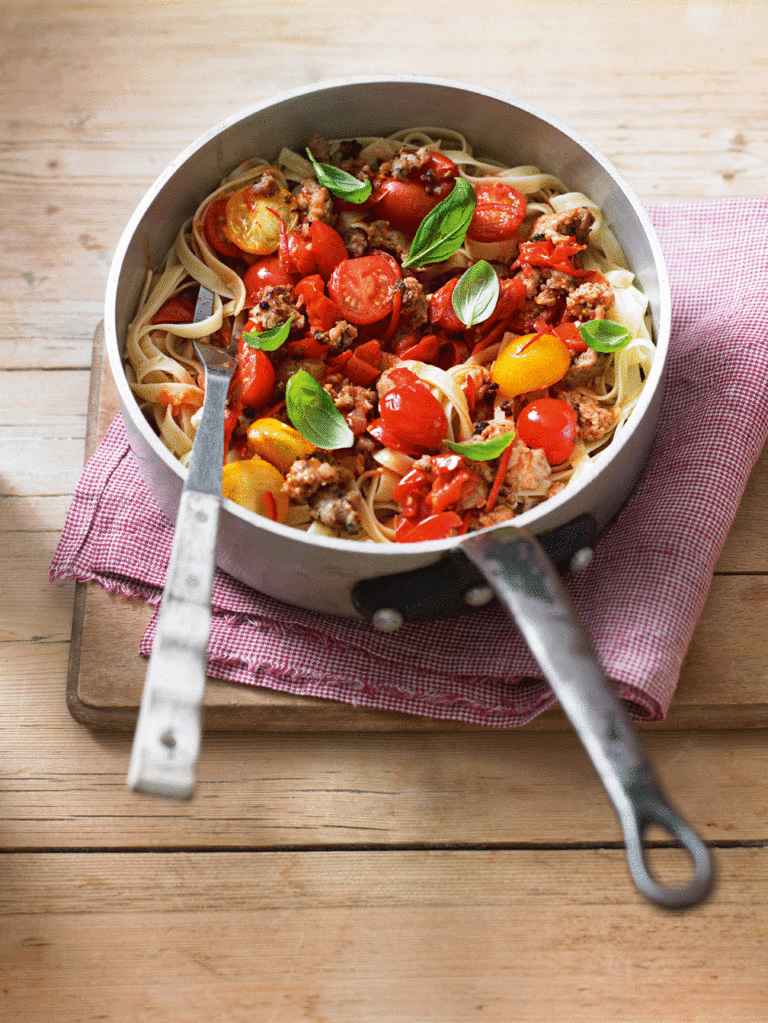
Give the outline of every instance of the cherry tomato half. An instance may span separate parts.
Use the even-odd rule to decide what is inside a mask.
[[[464,330],[465,326],[458,317],[453,309],[452,300],[453,292],[458,282],[458,278],[453,278],[431,295],[429,303],[429,320],[430,324],[449,332],[460,332]]]
[[[367,325],[378,321],[392,311],[395,288],[400,275],[387,260],[376,254],[342,261],[334,270],[328,282],[329,295],[339,308],[347,321],[356,325]]]
[[[390,371],[389,378],[395,381],[395,386],[383,395],[379,403],[380,416],[389,433],[408,446],[433,450],[437,448],[449,431],[445,412],[441,404],[424,383],[408,369],[401,367]]]
[[[250,347],[241,337],[238,347],[238,365],[233,376],[229,391],[230,400],[239,408],[248,407],[258,411],[268,406],[273,395],[276,381],[275,371],[268,357],[263,351]]]
[[[565,343],[553,334],[529,334],[518,338],[507,345],[496,359],[491,370],[492,381],[498,384],[499,390],[505,397],[511,398],[524,393],[549,387],[563,378],[571,365],[571,355]]]
[[[258,303],[260,294],[267,289],[282,286],[292,286],[295,282],[295,277],[284,270],[277,256],[267,256],[259,259],[250,266],[243,276],[246,292],[245,304],[250,308]]]
[[[518,417],[516,425],[517,434],[523,442],[533,449],[542,449],[550,465],[558,465],[566,461],[572,453],[578,433],[577,415],[572,406],[563,400],[551,398],[540,398],[525,406]]]
[[[524,195],[502,181],[491,181],[486,183],[480,182],[473,185],[477,196],[477,204],[467,234],[468,238],[477,242],[490,243],[508,240],[514,237],[525,216],[526,210],[526,200]]]
[[[210,246],[219,254],[233,258],[241,255],[241,251],[238,247],[225,233],[227,200],[222,198],[210,204],[204,217],[203,225],[206,238]]]
[[[310,226],[311,251],[317,271],[324,281],[328,281],[331,275],[337,266],[348,258],[348,253],[341,235],[332,227],[319,220],[314,220]]]
[[[293,230],[298,218],[290,192],[280,187],[272,191],[263,189],[258,181],[235,192],[226,202],[226,221],[223,227],[226,236],[242,250],[257,255],[266,255],[276,251],[280,242],[280,218],[283,222],[287,231]]]

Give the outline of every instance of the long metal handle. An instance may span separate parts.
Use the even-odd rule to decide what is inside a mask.
[[[654,777],[652,768],[613,686],[608,682],[557,572],[540,544],[521,530],[511,527],[469,537],[461,547],[483,574],[512,617],[586,749],[617,812],[624,835],[630,872],[639,890],[652,901],[666,908],[684,908],[701,902],[711,890],[714,874],[709,849],[668,803]],[[657,882],[647,869],[642,833],[651,825],[658,825],[680,841],[693,860],[693,875],[688,884],[679,888],[667,888]]]
[[[163,796],[183,799],[193,796],[201,734],[201,710],[206,677],[206,658],[211,622],[211,604],[221,493],[223,453],[223,414],[232,367],[229,363],[225,367],[207,366],[205,399],[177,517],[173,545],[135,734],[127,781],[129,788]]]

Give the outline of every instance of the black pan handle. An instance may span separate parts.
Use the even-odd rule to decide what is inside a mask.
[[[652,768],[613,686],[608,681],[556,570],[540,543],[517,527],[503,527],[463,539],[461,549],[477,567],[511,615],[587,751],[618,814],[625,840],[630,873],[641,894],[664,908],[679,909],[696,905],[705,899],[713,886],[714,874],[709,849],[665,799],[653,775]],[[646,864],[642,833],[653,824],[664,829],[682,844],[693,860],[693,876],[684,887],[668,888],[655,881]]]

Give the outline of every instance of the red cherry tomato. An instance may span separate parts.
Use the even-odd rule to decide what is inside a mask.
[[[357,325],[367,325],[378,321],[392,311],[395,288],[399,275],[388,261],[377,255],[342,260],[332,273],[328,283],[329,295],[339,308],[347,321]]]
[[[341,235],[332,227],[319,220],[311,222],[310,230],[311,248],[317,271],[326,282],[337,266],[348,258],[348,253]]]
[[[479,242],[490,243],[508,240],[514,237],[525,216],[526,210],[526,200],[524,195],[503,182],[495,181],[486,183],[480,182],[474,185],[477,196],[477,205],[467,232],[468,239]]]
[[[546,458],[551,465],[558,465],[566,461],[572,453],[578,433],[578,426],[576,413],[572,406],[563,400],[551,398],[540,398],[525,406],[518,417],[516,425],[517,433],[521,440],[531,448],[543,450]]]
[[[464,330],[465,326],[457,316],[452,305],[452,298],[453,292],[458,282],[458,277],[450,280],[430,296],[429,309],[429,321],[431,325],[441,328],[446,331],[458,333]]]
[[[414,525],[408,518],[402,518],[396,528],[396,541],[408,543],[442,539],[455,534],[463,524],[461,517],[454,512],[447,511],[435,514],[427,517]]]
[[[206,212],[203,223],[204,232],[209,245],[219,254],[233,258],[242,255],[241,250],[227,236],[223,230],[226,223],[226,213],[227,199],[220,199],[211,203]]]
[[[171,323],[193,323],[195,303],[190,294],[186,291],[167,300],[160,308],[152,320],[152,324]]]
[[[441,196],[428,193],[421,184],[408,180],[404,181],[391,179],[384,182],[377,190],[375,209],[376,218],[386,220],[395,228],[410,236],[414,235],[423,219],[440,202]]]
[[[325,295],[323,280],[318,273],[302,279],[294,288],[295,294],[304,301],[311,328],[327,331],[335,324],[345,318],[343,312],[336,303]]]
[[[295,282],[295,277],[284,270],[277,256],[267,256],[259,259],[250,266],[243,276],[243,281],[246,288],[246,297],[245,304],[250,308],[256,305],[259,300],[259,296],[265,289],[282,286],[292,286]]]
[[[388,179],[374,189],[370,203],[376,206],[376,217],[388,221],[395,228],[409,235],[414,235],[423,219],[453,188],[458,168],[449,158],[438,152],[432,152],[425,164],[411,172],[406,180]]]
[[[238,366],[234,373],[229,392],[230,401],[238,408],[249,407],[258,412],[268,406],[273,395],[276,381],[275,371],[268,357],[263,351],[250,347],[241,337],[238,347]]]
[[[433,450],[437,448],[448,432],[447,418],[440,402],[412,372],[403,367],[390,371],[389,378],[395,381],[395,387],[384,394],[379,403],[380,416],[388,432],[408,446]]]

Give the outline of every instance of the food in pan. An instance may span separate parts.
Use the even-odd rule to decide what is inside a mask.
[[[204,376],[191,340],[205,335],[224,347],[238,337],[239,364],[229,392],[223,494],[265,517],[311,532],[382,543],[442,539],[507,520],[555,496],[582,474],[593,472],[603,451],[630,416],[652,364],[654,351],[643,296],[601,211],[593,201],[535,166],[505,167],[474,155],[465,138],[451,130],[411,129],[386,137],[329,141],[313,137],[303,153],[284,149],[272,165],[258,158],[238,167],[201,204],[180,232],[162,267],[150,272],[124,350],[131,390],[168,448],[184,463],[190,454],[204,394]],[[214,311],[207,320],[192,323],[200,284],[214,291]]]

